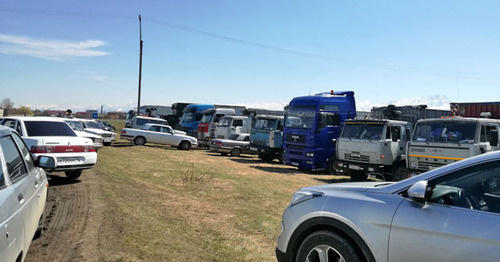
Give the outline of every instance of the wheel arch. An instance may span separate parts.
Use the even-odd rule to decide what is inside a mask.
[[[396,157],[396,158],[393,162],[391,170],[391,173],[394,173],[396,169],[397,169],[399,165],[402,165],[406,166],[406,156],[404,155],[400,155]]]
[[[335,219],[328,217],[316,217],[305,221],[295,229],[288,243],[287,249],[290,256],[290,261],[295,261],[300,244],[304,241],[307,236],[314,232],[322,230],[330,230],[340,235],[353,244],[356,249],[361,252],[366,262],[372,262],[376,261],[371,251],[368,246],[360,235],[350,227],[344,223]]]

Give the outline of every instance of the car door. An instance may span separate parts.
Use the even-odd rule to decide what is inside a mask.
[[[0,145],[3,157],[4,174],[7,174],[10,184],[6,190],[2,190],[2,210],[2,223],[0,230],[0,236],[2,239],[2,245],[6,245],[5,253],[8,258],[6,261],[14,261],[21,251],[26,251],[33,235],[25,235],[29,232],[34,232],[32,224],[35,223],[34,227],[36,231],[37,222],[32,222],[39,219],[32,217],[34,208],[31,204],[34,202],[28,200],[34,195],[35,187],[31,180],[22,155],[16,145],[12,136],[5,136],[0,139]]]
[[[391,228],[389,248],[389,261],[499,261],[500,255],[500,161],[483,163],[430,180],[428,190],[429,194],[427,203],[421,204],[406,198],[396,211]],[[491,192],[487,192],[486,187],[492,183],[488,181],[495,181],[496,189]]]
[[[161,127],[159,126],[151,126],[147,132],[147,141],[153,143],[162,143],[162,138]]]
[[[162,144],[178,146],[178,138],[174,133],[173,129],[172,129],[165,127],[161,127],[162,136],[161,139],[162,140],[161,142]]]

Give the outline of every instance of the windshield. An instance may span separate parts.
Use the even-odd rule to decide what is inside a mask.
[[[213,114],[204,114],[203,117],[202,117],[200,122],[203,123],[211,123],[213,116]]]
[[[219,123],[219,126],[227,127],[230,126],[232,121],[231,120],[233,119],[229,118],[222,118]]]
[[[276,125],[277,121],[276,119],[257,119],[255,123],[254,124],[254,128],[257,129],[263,130],[267,130],[271,131],[276,129]]]
[[[412,140],[416,142],[429,142],[444,143],[448,142],[459,143],[474,143],[477,125],[473,122],[445,121],[425,121],[417,124]]]
[[[305,106],[290,106],[287,117],[285,125],[288,128],[293,128],[310,129],[314,127],[314,122],[316,110],[316,105],[307,105]]]
[[[192,112],[184,112],[184,114],[183,114],[181,122],[192,122],[194,118],[194,113]]]
[[[383,124],[373,124],[359,123],[354,124],[346,124],[343,129],[341,136],[341,138],[358,139],[365,139],[370,140],[375,139],[379,140],[382,138],[382,134],[384,126]]]
[[[101,128],[97,122],[93,121],[85,121],[84,123],[87,128],[101,129]]]
[[[84,128],[81,122],[79,121],[65,121],[73,130],[80,131],[84,131]]]

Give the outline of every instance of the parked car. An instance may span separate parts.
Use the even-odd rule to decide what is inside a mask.
[[[68,124],[62,118],[46,117],[6,117],[0,119],[0,125],[4,125],[12,128],[20,134],[31,152],[36,157],[43,155],[53,157],[56,162],[56,167],[47,171],[65,172],[67,178],[76,179],[81,175],[83,170],[91,168],[95,166],[97,161],[97,155],[92,140],[88,138],[78,137]]]
[[[198,143],[196,138],[186,135],[186,133],[182,131],[172,129],[172,127],[166,125],[154,124],[149,123],[142,126],[140,129],[126,128],[122,129],[121,138],[126,140],[133,141],[137,145],[141,146],[147,143],[152,143],[168,145],[175,146],[181,150],[188,150],[192,147],[197,147]]]
[[[47,197],[48,185],[46,174],[40,167],[51,169],[55,167],[55,161],[53,157],[41,156],[35,159],[31,155],[28,148],[21,137],[13,130],[6,127],[0,126],[0,255],[1,261],[11,262],[24,260],[33,238],[39,237],[43,230],[43,213]]]
[[[125,127],[130,128],[134,128],[138,129],[139,128],[145,124],[149,123],[156,124],[164,125],[168,125],[168,122],[165,120],[160,118],[143,116],[135,116],[131,118],[130,122],[125,123]]]
[[[473,157],[441,167],[399,182],[369,182],[333,184],[303,188],[294,194],[290,204],[283,213],[281,234],[278,239],[276,251],[278,261],[500,261],[500,151]]]
[[[115,127],[108,122],[103,120],[96,120],[99,124],[101,128],[102,129],[107,131],[111,131],[114,132],[116,130]]]
[[[93,133],[85,132],[84,126],[83,125],[81,121],[77,119],[66,119],[65,121],[73,130],[79,137],[83,137],[91,139],[93,141],[95,150],[97,151],[99,149],[103,147],[103,137],[100,136]]]
[[[116,133],[114,132],[108,131],[101,129],[100,125],[99,124],[96,120],[86,119],[80,119],[84,127],[85,132],[92,133],[100,136],[103,137],[103,144],[104,146],[108,146],[112,144],[112,142],[116,141]]]
[[[212,152],[217,152],[224,156],[229,154],[236,157],[242,154],[256,154],[248,148],[250,143],[249,140],[250,134],[232,134],[226,139],[212,139],[209,145],[209,150]]]

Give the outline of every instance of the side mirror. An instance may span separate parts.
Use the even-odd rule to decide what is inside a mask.
[[[425,204],[426,200],[426,195],[428,182],[425,180],[421,180],[423,181],[419,181],[413,185],[408,189],[408,196],[413,200],[418,203]]]
[[[38,156],[38,157],[35,162],[35,166],[38,167],[40,167],[44,169],[55,169],[56,167],[55,159],[53,157],[47,156]]]

